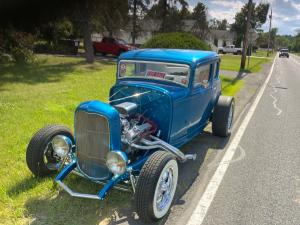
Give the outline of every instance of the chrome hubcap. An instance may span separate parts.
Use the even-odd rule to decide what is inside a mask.
[[[44,150],[43,155],[43,161],[46,167],[50,170],[58,170],[62,164],[63,163],[63,159],[55,155],[52,147],[52,143],[50,142],[49,142]]]
[[[230,109],[228,120],[227,127],[228,131],[230,131],[232,126],[233,114],[233,104],[232,102]]]
[[[173,172],[172,168],[168,168],[168,170],[166,170],[161,178],[158,182],[159,182],[158,190],[158,194],[156,200],[156,206],[159,211],[160,211],[166,207],[170,202],[172,200],[171,193],[172,190],[174,185],[173,182]]]

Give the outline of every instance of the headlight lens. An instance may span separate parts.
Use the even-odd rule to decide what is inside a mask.
[[[107,159],[106,164],[109,169],[113,174],[118,175],[124,174],[126,170],[127,161],[128,161],[126,154],[120,151],[110,151],[107,155]]]
[[[61,158],[65,158],[71,149],[72,145],[72,141],[68,137],[61,135],[56,135],[52,140],[52,145],[54,152],[55,155]]]

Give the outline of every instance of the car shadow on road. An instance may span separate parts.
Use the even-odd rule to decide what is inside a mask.
[[[39,198],[30,198],[26,201],[25,205],[27,216],[33,218],[32,224],[85,224],[118,225],[122,224],[139,225],[144,224],[139,219],[134,209],[133,198],[131,194],[114,190],[107,196],[105,200],[101,201],[86,199],[80,199],[72,197],[63,191],[56,191],[60,189],[54,183],[52,188],[54,193],[48,196],[44,196]],[[214,151],[222,150],[225,146],[228,140],[223,138],[215,137],[211,133],[206,131],[196,137],[190,142],[181,148],[182,151],[190,154],[197,153],[197,159],[194,161],[188,161],[179,165],[179,179],[176,193],[174,201],[174,205],[181,205],[188,204],[181,198],[189,189],[201,171],[205,159]],[[88,193],[97,193],[101,187],[82,178],[72,175],[68,183],[71,186],[77,191]],[[168,219],[168,215],[166,218],[156,223],[158,225],[165,224]],[[32,184],[25,188],[26,190],[31,188],[37,184],[30,179]],[[10,196],[16,196],[19,191],[11,190]]]

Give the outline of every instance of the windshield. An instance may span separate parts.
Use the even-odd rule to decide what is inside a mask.
[[[161,80],[165,80],[177,83],[181,85],[188,86],[188,82],[190,70],[188,65],[178,64],[159,62],[144,62],[146,61],[141,62],[137,61],[121,60],[119,64],[119,78],[134,77]]]
[[[123,45],[127,45],[127,44],[124,40],[120,39],[117,39],[117,41],[118,43]]]
[[[284,53],[288,52],[288,49],[282,49],[281,52],[285,52]]]

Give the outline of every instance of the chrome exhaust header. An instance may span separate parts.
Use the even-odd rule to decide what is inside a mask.
[[[141,139],[140,142],[145,145],[132,144],[132,148],[133,147],[146,150],[159,148],[163,150],[167,151],[173,154],[179,161],[184,162],[187,160],[195,160],[196,158],[196,154],[185,154],[177,148],[162,140],[157,137],[151,135],[150,138],[153,140]]]

